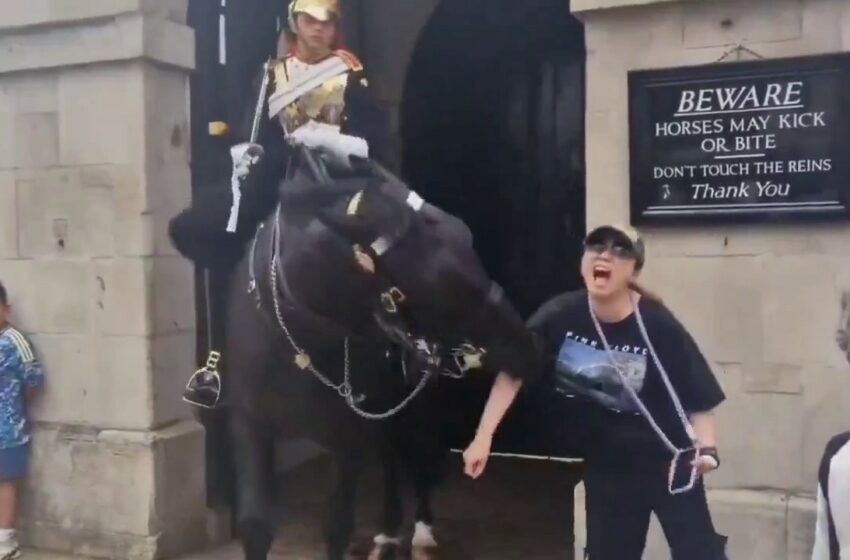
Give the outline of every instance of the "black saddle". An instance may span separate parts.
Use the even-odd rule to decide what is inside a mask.
[[[352,157],[350,169],[330,165],[319,151],[300,145],[293,145],[286,174],[279,187],[281,201],[285,208],[287,203],[299,203],[307,199],[321,204],[328,199],[336,199],[341,195],[352,195],[366,188],[371,184],[390,182],[404,184],[399,178],[373,160]]]

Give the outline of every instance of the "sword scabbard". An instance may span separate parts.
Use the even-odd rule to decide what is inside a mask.
[[[265,103],[270,79],[269,80],[269,75],[271,64],[268,60],[263,67],[263,77],[256,106],[249,140],[252,144],[256,143],[258,137],[260,124]]]

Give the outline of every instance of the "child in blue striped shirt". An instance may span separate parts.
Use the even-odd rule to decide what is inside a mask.
[[[15,531],[16,523],[18,485],[28,472],[30,432],[27,414],[27,403],[44,383],[43,372],[28,340],[10,324],[10,308],[5,287],[0,282],[0,560],[8,560],[19,557],[20,553]]]

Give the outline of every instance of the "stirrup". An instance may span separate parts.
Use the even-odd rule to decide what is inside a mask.
[[[222,387],[222,383],[221,376],[217,368],[219,362],[221,357],[220,353],[216,351],[210,351],[207,361],[204,367],[200,368],[190,377],[183,394],[183,401],[195,406],[208,409],[216,409],[220,402]]]

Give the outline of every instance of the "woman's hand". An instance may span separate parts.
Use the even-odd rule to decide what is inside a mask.
[[[493,436],[505,414],[515,399],[518,392],[522,386],[522,381],[513,378],[505,372],[500,372],[496,377],[487,402],[484,409],[475,438],[464,453],[465,473],[474,479],[478,479],[485,470],[490,453]]]
[[[695,461],[698,473],[702,476],[716,470],[719,466],[720,461],[717,451],[717,431],[715,417],[711,411],[693,414],[691,420],[699,443],[697,447],[700,452],[700,456]]]
[[[718,469],[718,464],[710,457],[705,456],[701,456],[697,461],[697,471],[701,477],[702,476],[714,471]]]
[[[474,479],[478,479],[484,472],[489,458],[492,442],[492,436],[478,434],[465,451],[463,455],[465,466],[464,472],[468,476]]]
[[[718,469],[720,462],[716,447],[704,447],[700,448],[701,454],[695,461],[698,474],[702,476]]]

